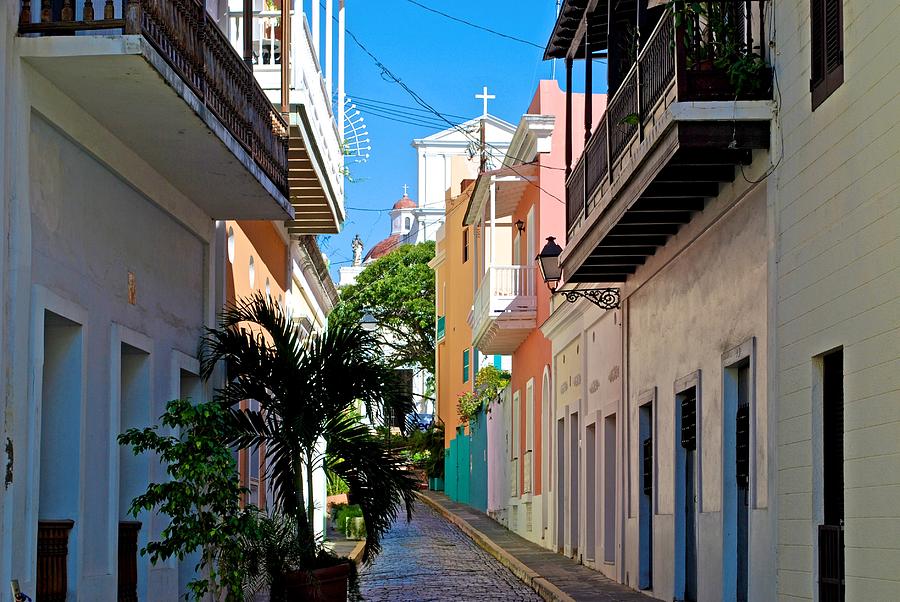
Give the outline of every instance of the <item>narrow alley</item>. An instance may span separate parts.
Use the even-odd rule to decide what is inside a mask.
[[[445,520],[421,502],[417,502],[412,522],[408,523],[402,517],[383,539],[383,551],[371,565],[362,569],[360,577],[361,593],[366,601],[416,602],[441,601],[451,599],[463,601],[540,601],[539,597],[496,560],[476,545],[459,529]]]

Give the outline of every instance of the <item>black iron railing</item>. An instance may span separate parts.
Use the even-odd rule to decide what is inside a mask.
[[[842,525],[818,525],[819,589],[819,602],[844,602],[845,598],[844,551],[844,530]]]
[[[608,102],[605,116],[598,125],[567,181],[567,232],[589,214],[594,206],[593,198],[602,185],[626,174],[618,174],[614,167],[635,139],[643,139],[645,129],[668,92],[675,88],[676,101],[759,99],[771,97],[771,71],[767,68],[761,70],[753,86],[737,81],[729,66],[739,60],[745,69],[762,63],[765,48],[758,41],[763,39],[763,1],[712,0],[698,3],[700,11],[677,16],[670,10],[662,16],[617,91]],[[753,22],[754,16],[759,17],[757,24]]]

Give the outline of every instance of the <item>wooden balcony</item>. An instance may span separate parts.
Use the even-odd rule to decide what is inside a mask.
[[[65,602],[68,589],[68,546],[69,534],[74,525],[74,520],[41,520],[38,524],[36,587],[36,600],[51,602]]]
[[[561,257],[566,282],[624,282],[640,265],[718,194],[720,184],[734,180],[736,166],[750,164],[753,151],[769,148],[770,121],[773,115],[771,69],[763,64],[765,1],[701,2],[719,13],[727,26],[714,35],[699,17],[689,25],[669,11],[663,12],[632,65],[621,78],[598,125],[591,132],[583,153],[567,178],[567,246]],[[731,64],[753,65],[757,70],[750,80],[736,80]],[[563,32],[555,32],[552,49],[562,48],[566,39]],[[728,60],[715,54],[729,48]]]
[[[288,198],[288,125],[258,84],[251,69],[241,58],[198,0],[67,0],[59,2],[20,0],[19,48],[22,58],[214,218],[259,219],[287,219],[294,216]]]

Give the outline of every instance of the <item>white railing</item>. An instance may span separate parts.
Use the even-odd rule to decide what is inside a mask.
[[[251,28],[252,32],[253,63],[256,68],[275,68],[281,65],[281,45],[280,41],[281,11],[274,10],[254,10]],[[231,9],[228,13],[228,29],[229,39],[238,52],[243,53],[244,46],[243,11]]]
[[[339,204],[343,205],[344,164],[342,146],[342,124],[337,123],[318,57],[314,49],[312,35],[305,14],[291,11],[291,30],[290,65],[291,86],[290,103],[304,106],[308,119],[308,126],[317,145],[330,184]],[[279,103],[281,83],[280,70],[282,54],[280,41],[281,15],[279,10],[255,10],[253,14],[253,43],[254,71],[260,84],[273,102]],[[228,13],[227,32],[231,43],[238,52],[243,54],[243,12],[232,6]]]
[[[535,268],[531,266],[491,266],[487,270],[476,293],[472,315],[473,323],[508,312],[523,311],[534,311],[535,305]]]

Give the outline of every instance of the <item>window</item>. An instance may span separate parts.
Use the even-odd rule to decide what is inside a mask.
[[[467,262],[469,257],[468,238],[469,240],[468,234],[468,230],[467,228],[463,230],[463,244],[462,259],[463,263]]]
[[[248,273],[250,286],[251,288],[254,286],[255,278],[255,261],[253,257],[254,256],[250,256],[249,261]]]
[[[842,8],[843,0],[811,0],[811,74],[810,87],[812,98],[813,111],[832,94],[843,82],[843,27]]]
[[[844,406],[843,349],[822,356],[820,364],[821,400],[821,437],[822,501],[821,514],[823,522],[818,527],[819,600],[845,600],[844,509]]]
[[[469,378],[470,364],[470,353],[469,349],[465,349],[463,353],[463,382],[468,382]]]
[[[234,231],[233,227],[229,227],[227,235],[227,254],[229,262],[232,263],[234,262],[235,247],[235,238]]]

